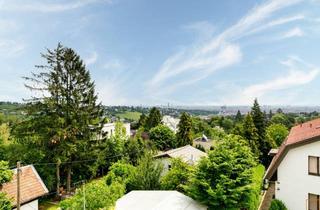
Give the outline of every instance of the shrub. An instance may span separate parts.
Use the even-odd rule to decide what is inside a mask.
[[[121,184],[117,182],[112,183],[111,185],[107,186],[104,179],[99,179],[101,180],[96,180],[89,183],[78,189],[77,190],[74,196],[63,201],[60,204],[61,209],[64,210],[82,209],[84,204],[84,196],[86,200],[86,209],[108,209],[113,206],[118,199],[123,196],[125,192],[125,188],[124,184]]]
[[[285,205],[281,200],[275,199],[273,201],[272,199],[271,205],[269,209],[270,210],[287,210],[286,206]]]
[[[12,209],[12,205],[11,202],[8,198],[5,193],[0,192],[0,209],[3,210],[10,210]]]
[[[257,210],[260,203],[261,195],[261,191],[263,184],[263,178],[265,170],[264,166],[260,164],[253,169],[252,182],[252,188],[251,192],[249,196],[248,203],[248,208],[251,210]]]

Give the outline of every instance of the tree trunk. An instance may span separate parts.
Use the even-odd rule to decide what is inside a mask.
[[[58,160],[56,167],[56,177],[57,181],[56,186],[56,193],[57,199],[60,195],[60,163]]]
[[[67,171],[67,192],[70,193],[71,191],[71,166],[69,163]]]

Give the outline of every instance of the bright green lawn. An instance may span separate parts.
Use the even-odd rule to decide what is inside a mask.
[[[52,203],[46,202],[42,203],[38,206],[41,207],[38,209],[43,210],[57,210],[59,206]]]
[[[123,113],[121,113],[115,114],[119,117],[125,119],[137,121],[139,120],[141,113],[139,112],[133,112],[127,111]]]

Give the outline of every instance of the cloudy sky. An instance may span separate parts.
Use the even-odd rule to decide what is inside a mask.
[[[43,63],[40,54],[47,48],[55,48],[58,42],[75,49],[85,61],[95,81],[100,100],[106,105],[156,105],[169,103],[176,105],[248,105],[256,96],[262,104],[275,105],[320,105],[320,0],[241,0],[226,0],[220,1],[200,0],[79,0],[0,0],[0,100],[20,101],[31,94],[24,88],[22,76],[29,76],[31,71],[36,71],[34,65]]]

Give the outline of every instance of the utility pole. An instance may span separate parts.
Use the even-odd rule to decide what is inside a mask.
[[[20,169],[21,171],[20,167],[20,163],[18,160],[17,165],[17,210],[20,210]]]

